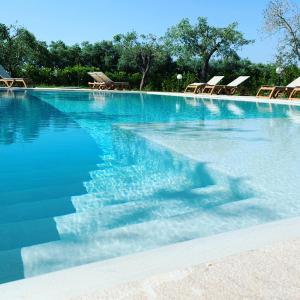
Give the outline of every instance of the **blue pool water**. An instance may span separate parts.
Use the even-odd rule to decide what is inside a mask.
[[[2,91],[0,98],[0,282],[6,282],[153,248],[178,242],[254,225],[278,219],[300,215],[299,193],[300,189],[299,161],[300,131],[300,108],[294,107],[257,103],[199,99],[128,93],[27,91],[9,92]]]

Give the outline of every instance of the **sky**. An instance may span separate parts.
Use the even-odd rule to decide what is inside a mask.
[[[69,45],[86,41],[93,42],[105,39],[111,40],[114,35],[134,30],[140,33],[152,33],[159,36],[163,35],[169,27],[176,24],[183,18],[188,18],[194,23],[199,16],[206,17],[211,25],[222,27],[232,22],[238,22],[238,28],[246,38],[255,40],[254,44],[245,47],[239,53],[241,57],[250,59],[254,62],[273,62],[277,43],[277,38],[267,36],[262,32],[263,12],[269,0],[145,0],[65,0],[14,0],[12,1],[1,1],[0,10],[0,23],[13,24],[17,22],[33,33],[40,40],[48,42],[55,40],[62,40]]]

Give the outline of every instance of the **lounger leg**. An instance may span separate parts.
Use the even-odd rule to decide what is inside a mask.
[[[11,84],[7,84],[8,88],[10,88],[14,85],[15,81],[13,80],[12,79]]]
[[[289,100],[293,100],[294,93],[294,89],[290,94],[289,96]]]
[[[281,91],[282,90],[277,89],[279,90],[273,89],[271,93],[270,98],[277,98]]]
[[[25,88],[27,88],[27,86],[25,80],[22,80],[22,84],[23,83]]]
[[[235,88],[230,88],[228,94],[230,95],[234,95],[236,92],[237,88],[233,87]]]
[[[289,100],[300,100],[300,96],[298,97],[295,96],[299,93],[300,93],[300,90],[299,89],[295,89],[294,91],[293,89],[289,96]]]
[[[262,89],[263,88],[260,88],[257,93],[256,96],[256,97],[260,97],[260,93]]]
[[[200,91],[202,87],[200,86],[196,86],[193,92],[196,94],[198,94]]]
[[[186,87],[184,92],[186,92],[184,93],[188,92],[188,87]]]
[[[4,83],[7,88],[11,88],[14,82],[12,79],[10,84],[9,81],[5,80],[1,81]]]
[[[273,88],[270,90],[268,90],[269,92],[270,93],[265,96],[261,95],[262,90],[263,91],[268,91],[262,87],[261,87],[258,92],[257,91],[256,97],[261,98],[266,98],[271,99],[273,95],[275,88]]]
[[[2,81],[7,88],[9,88],[10,87],[7,81]]]

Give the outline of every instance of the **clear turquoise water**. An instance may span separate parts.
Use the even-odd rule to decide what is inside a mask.
[[[145,250],[169,244],[293,216],[300,214],[298,199],[300,185],[298,151],[300,144],[299,131],[300,109],[296,107],[245,102],[210,101],[198,99],[138,94],[28,91],[24,92],[0,92],[0,282],[6,282],[92,262]],[[293,182],[287,181],[286,172],[293,177]]]

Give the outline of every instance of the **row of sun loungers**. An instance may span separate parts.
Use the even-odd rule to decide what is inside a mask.
[[[192,83],[186,87],[185,92],[189,92],[205,94],[218,94],[216,95],[222,94],[233,95],[237,90],[242,83],[247,80],[251,76],[240,76],[228,84],[226,85],[221,85],[217,84],[225,77],[223,76],[215,76],[206,83]],[[300,77],[299,77],[286,86],[262,86],[258,91],[256,97],[261,98],[276,98],[280,95],[287,94],[290,100],[300,99],[296,96],[300,93]]]
[[[185,92],[189,92],[191,91],[195,93],[210,94],[226,94],[233,95],[237,90],[242,83],[247,80],[250,76],[240,76],[228,84],[226,85],[221,85],[217,84],[225,77],[223,76],[214,76],[214,77],[210,79],[207,83],[193,83],[187,86],[185,90]]]
[[[256,96],[260,98],[277,98],[279,95],[286,94],[288,95],[290,100],[299,99],[299,96],[298,98],[296,97],[297,95],[300,91],[300,77],[297,78],[288,85],[286,86],[263,86],[259,89],[257,94]]]

